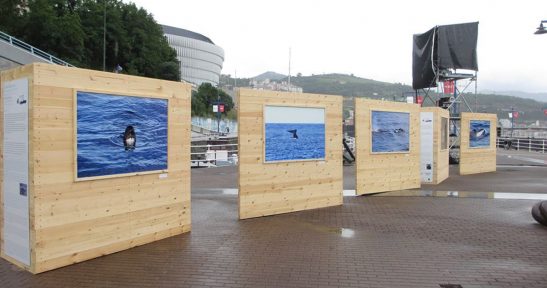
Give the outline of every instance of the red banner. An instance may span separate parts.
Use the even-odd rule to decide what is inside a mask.
[[[453,94],[454,92],[454,81],[445,81],[444,84],[444,93],[447,94]]]
[[[513,118],[518,119],[519,117],[519,113],[520,112],[516,111],[514,112],[513,113]]]
[[[218,106],[218,110],[221,114],[222,113],[224,112],[224,108],[225,108],[224,104],[219,104]]]

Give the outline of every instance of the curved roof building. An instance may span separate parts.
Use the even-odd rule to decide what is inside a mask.
[[[164,34],[170,46],[176,50],[178,58],[180,62],[181,79],[199,85],[206,82],[218,85],[224,59],[224,50],[218,46],[209,38],[201,34],[191,31],[166,25],[162,25]]]

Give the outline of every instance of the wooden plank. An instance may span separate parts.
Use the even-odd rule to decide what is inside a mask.
[[[342,97],[312,94],[292,93],[273,91],[262,91],[246,89],[240,89],[237,96],[239,105],[238,115],[239,151],[239,218],[243,219],[317,208],[342,204],[342,151],[341,147],[342,139]],[[265,105],[307,107],[320,107],[325,109],[325,160],[301,161],[288,161],[273,163],[264,163],[264,144],[263,117]]]
[[[191,227],[190,198],[190,133],[191,114],[190,110],[191,88],[189,84],[117,74],[43,64],[34,64],[22,68],[32,79],[31,110],[29,156],[31,167],[29,173],[31,200],[31,239],[32,251],[30,272],[37,273],[93,258],[189,231]],[[75,182],[75,159],[74,112],[75,106],[73,94],[75,89],[123,95],[168,99],[168,168],[166,173],[128,176],[114,178]],[[18,78],[17,71],[8,75]]]
[[[496,154],[497,118],[497,114],[477,113],[470,113],[464,112],[461,119],[460,156],[459,171],[460,175],[476,174],[479,173],[492,172],[496,171]],[[471,120],[483,120],[490,121],[490,146],[483,148],[471,148],[469,143],[470,123]]]
[[[359,195],[405,189],[420,188],[420,174],[420,137],[419,132],[420,122],[419,118],[420,106],[413,104],[359,98],[355,98],[355,128],[356,158],[356,194]],[[410,113],[409,152],[405,153],[372,153],[371,144],[371,110],[378,111],[385,111]]]

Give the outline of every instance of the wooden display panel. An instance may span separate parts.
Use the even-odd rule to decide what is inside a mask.
[[[405,103],[376,100],[355,98],[355,126],[356,160],[356,195],[407,189],[419,188],[421,184],[420,173],[420,107],[416,104],[409,104]],[[372,153],[372,139],[371,135],[372,129],[371,111],[381,111],[410,113],[409,125],[410,129],[409,134],[409,152],[385,153]]]
[[[460,175],[475,174],[479,173],[492,172],[496,171],[496,148],[497,114],[478,113],[462,113],[461,119],[460,142],[460,156],[459,171]],[[488,147],[474,148],[470,147],[470,120],[483,120],[490,121],[490,142]]]
[[[433,180],[430,184],[438,184],[442,182],[448,178],[449,174],[449,150],[448,148],[450,144],[449,139],[449,130],[447,126],[446,140],[447,149],[443,149],[442,145],[441,136],[442,118],[447,118],[447,123],[449,126],[449,110],[438,107],[424,107],[420,109],[423,112],[432,112],[434,116],[433,143],[434,150],[433,151]]]
[[[243,219],[324,207],[342,204],[343,181],[342,150],[342,97],[322,95],[241,89],[238,91],[239,155],[239,218]],[[325,108],[325,160],[317,160],[270,162],[265,163],[264,148],[265,143],[264,130],[264,109],[265,105],[279,106]]]
[[[30,204],[31,266],[23,267],[34,273],[39,273],[151,242],[191,230],[190,195],[190,114],[191,86],[182,83],[45,64],[33,64],[2,73],[1,81],[28,76],[30,85],[29,144],[29,194]],[[100,92],[109,94],[168,99],[168,173],[139,175],[75,182],[75,173],[74,94],[75,90]]]

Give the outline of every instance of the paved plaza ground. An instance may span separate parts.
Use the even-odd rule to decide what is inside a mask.
[[[0,287],[438,287],[443,284],[458,284],[465,288],[478,287],[547,287],[547,228],[536,223],[530,215],[531,206],[538,200],[522,200],[444,197],[386,197],[382,196],[344,197],[344,205],[340,206],[239,221],[237,217],[237,196],[234,191],[217,188],[237,188],[237,170],[233,167],[192,170],[192,232],[37,275],[23,271],[4,260],[0,260]],[[498,155],[498,172],[469,176],[453,176],[438,187],[430,185],[423,186],[421,190],[537,193],[547,193],[547,167],[528,159],[545,159],[543,154],[529,154],[501,151]],[[351,167],[345,167],[345,189],[351,189]]]

